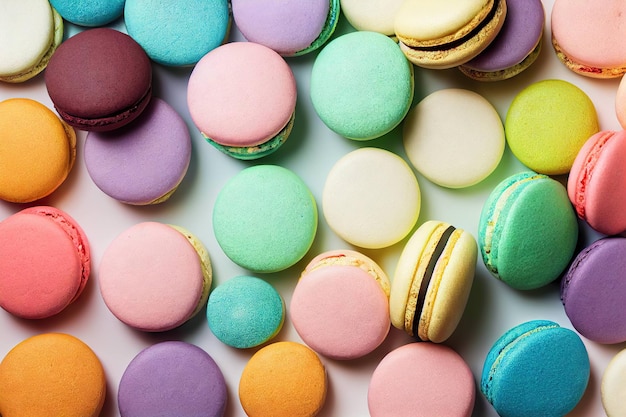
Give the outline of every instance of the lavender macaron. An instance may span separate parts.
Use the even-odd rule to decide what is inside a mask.
[[[118,389],[118,404],[121,417],[143,417],[148,416],[171,417],[223,417],[227,401],[227,387],[221,370],[209,354],[197,346],[181,341],[167,341],[155,344],[144,349],[132,359],[121,377]]]

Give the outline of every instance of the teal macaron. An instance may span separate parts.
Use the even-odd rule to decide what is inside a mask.
[[[558,417],[564,416],[576,406],[585,392],[590,376],[590,365],[588,353],[580,337],[572,330],[561,327],[555,322],[544,320],[533,320],[518,325],[504,333],[493,345],[486,357],[482,373],[480,390],[501,417],[525,417],[529,416]]]
[[[578,223],[564,186],[548,176],[530,171],[525,171],[511,176],[499,183],[488,197],[482,209],[478,229],[478,244],[484,264],[494,276],[515,289],[528,290],[542,287],[557,279],[566,268],[574,255],[578,237]]]
[[[49,0],[53,8],[66,20],[77,25],[87,27],[96,27],[103,26],[113,21],[123,15],[125,0],[91,0],[87,1],[81,0]]]
[[[409,110],[414,92],[414,83],[413,68],[396,43],[388,37],[377,32],[359,31],[339,36],[324,46],[316,58],[312,68],[310,84],[310,94],[313,106],[322,122],[333,131],[347,138],[357,140],[367,140],[379,137],[389,132],[403,120]]]

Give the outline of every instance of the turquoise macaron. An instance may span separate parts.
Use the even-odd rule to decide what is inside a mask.
[[[490,194],[483,206],[478,224],[478,244],[484,264],[494,276],[515,289],[528,290],[543,287],[556,279],[564,272],[574,255],[578,237],[578,225],[576,215],[568,198],[565,187],[559,182],[546,175],[529,171],[525,171],[508,177],[499,183]]]
[[[92,27],[96,27],[103,26],[122,16],[124,9],[125,0],[50,0],[51,4],[64,19],[79,26]]]
[[[256,347],[274,338],[280,331],[283,325],[285,317],[285,304],[280,294],[271,284],[262,279],[251,276],[243,275],[229,279],[217,286],[211,293],[208,300],[206,314],[209,327],[214,335],[224,344],[241,349]]]
[[[355,140],[370,140],[384,135],[400,124],[409,110],[414,94],[414,80],[413,67],[395,42],[387,36],[376,32],[358,31],[339,36],[324,46],[316,58],[312,68],[310,84],[310,95],[315,111],[326,126],[339,135]]]
[[[587,351],[580,337],[572,330],[561,327],[555,322],[544,320],[533,320],[518,325],[507,331],[494,343],[485,360],[481,379],[480,390],[501,417],[526,417],[530,416],[553,417],[565,416],[578,404],[586,389],[590,375],[590,363]]]

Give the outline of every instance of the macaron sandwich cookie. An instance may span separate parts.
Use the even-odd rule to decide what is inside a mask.
[[[465,63],[479,54],[493,41],[503,26],[507,12],[506,0],[406,0],[396,14],[395,31],[401,49],[410,61],[420,67],[439,69],[451,68]]]
[[[626,395],[626,380],[623,375],[626,375],[626,348],[615,355],[604,370],[601,382],[601,401],[607,417],[620,417],[626,415],[626,404],[623,400]]]
[[[93,0],[89,1],[73,0],[50,0],[50,2],[59,12],[63,19],[80,26],[89,27],[94,27],[103,26],[123,15],[125,0]]]
[[[464,312],[474,278],[478,250],[475,239],[470,233],[446,223],[438,221],[427,221],[419,227],[408,241],[400,256],[392,282],[390,296],[390,315],[393,326],[402,330],[422,341],[443,342],[454,332]]]

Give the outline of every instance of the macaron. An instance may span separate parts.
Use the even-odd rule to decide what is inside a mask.
[[[325,402],[328,385],[325,368],[317,354],[305,345],[291,341],[283,341],[270,344],[257,351],[246,364],[241,374],[239,382],[238,393],[241,404],[247,416],[252,417],[262,417],[270,415],[274,417],[313,417],[319,414]]]
[[[192,120],[205,139],[220,151],[235,158],[247,160],[260,158],[276,151],[288,138],[294,123],[297,91],[295,79],[290,67],[280,55],[268,47],[252,42],[229,42],[207,53],[195,66],[189,78],[187,93],[187,103]]]
[[[418,417],[435,416],[470,417],[473,411],[476,391],[473,375],[467,363],[458,353],[448,346],[430,343],[409,343],[396,348],[387,353],[375,368],[368,385],[367,398],[369,412],[371,417]]]
[[[8,352],[0,364],[0,412],[3,417],[35,417],[44,416],[95,417],[100,416],[106,395],[106,382],[104,369],[99,359],[92,349],[81,340],[72,335],[60,333],[42,333],[28,338],[19,343]]]
[[[526,87],[515,96],[508,109],[505,121],[506,140],[514,155],[527,167],[536,172],[549,175],[561,175],[569,172],[576,156],[588,138],[599,131],[597,114],[593,103],[585,92],[573,84],[563,80],[551,79],[536,82]]]
[[[381,33],[388,36],[395,36],[394,24],[396,15],[399,9],[402,4],[403,0],[341,0],[341,10],[342,14],[353,27],[359,31],[371,31]]]
[[[99,266],[99,286],[102,297],[110,312],[128,326],[145,332],[162,332],[178,327],[196,315],[206,305],[212,282],[212,270],[208,252],[200,240],[192,233],[182,227],[147,221],[138,223],[122,232],[109,244],[104,253]]]
[[[493,41],[476,57],[458,68],[470,78],[479,81],[498,81],[510,78],[519,74],[531,66],[537,59],[542,47],[542,41],[545,22],[545,13],[541,0],[507,0],[507,15],[501,30]]]
[[[276,336],[280,331],[283,325],[285,317],[285,307],[283,299],[276,289],[269,283],[262,279],[250,276],[238,276],[227,280],[216,287],[211,293],[208,300],[206,314],[209,326],[212,332],[220,341],[232,347],[243,349],[255,347],[267,342]]]
[[[253,272],[266,273],[282,271],[292,266],[302,259],[312,246],[317,231],[318,219],[317,205],[309,188],[299,176],[289,169],[275,165],[257,165],[245,168],[230,179],[219,192],[213,207],[212,221],[215,237],[223,252],[236,264]]]
[[[289,313],[292,324],[303,341],[312,349],[323,356],[338,360],[349,360],[362,357],[374,351],[385,339],[390,329],[389,308],[390,280],[377,263],[359,252],[348,250],[335,250],[322,253],[312,259],[301,274],[291,297]]]
[[[232,0],[232,13],[235,24],[246,40],[263,45],[286,57],[303,55],[311,52],[321,47],[332,35],[339,19],[340,9],[340,0],[311,0],[304,2],[288,2],[277,0]]]
[[[349,152],[336,161],[325,179],[322,196],[323,214],[328,225],[338,236],[347,242],[362,248],[377,249],[392,246],[407,236],[415,225],[419,216],[421,205],[421,193],[417,179],[408,164],[399,156],[389,151],[380,148],[366,147]]]
[[[18,317],[29,319],[40,319],[50,317],[61,312],[79,297],[87,283],[91,272],[89,242],[82,228],[71,216],[59,209],[47,206],[36,206],[21,210],[0,222],[0,307]]]
[[[579,336],[573,331],[548,320],[533,320],[518,325],[505,332],[493,345],[485,359],[481,379],[480,390],[501,417],[522,417],[531,416],[562,417],[571,411],[581,399],[586,389],[590,374],[590,364],[586,348]]]
[[[478,244],[484,264],[493,276],[515,289],[528,290],[543,287],[558,278],[564,271],[573,257],[576,248],[578,235],[578,225],[575,213],[569,201],[565,188],[562,184],[546,175],[526,171],[509,176],[498,184],[484,203],[480,216],[478,228]]]
[[[142,417],[148,415],[166,417],[224,417],[228,396],[226,382],[218,365],[208,353],[196,345],[181,341],[165,341],[148,346],[136,355],[127,366],[119,382],[117,397],[120,417]]]
[[[346,138],[357,140],[370,140],[381,136],[389,132],[401,122],[409,110],[413,98],[414,84],[413,68],[395,42],[388,37],[376,32],[358,31],[339,36],[327,44],[317,56],[311,70],[310,91],[311,100],[315,110],[319,117],[329,129]]]
[[[502,28],[507,12],[507,5],[505,0],[407,0],[402,5],[396,15],[394,26],[400,47],[409,60],[417,66],[435,69],[451,68],[465,63],[479,54],[493,41]]]
[[[12,98],[0,102],[0,199],[16,203],[26,203],[38,200],[51,194],[64,182],[73,167],[76,157],[76,134],[73,128],[64,122],[50,109],[38,101],[26,98]]]
[[[79,0],[50,0],[51,5],[58,10],[63,19],[80,26],[90,27],[103,26],[122,16],[124,9],[125,0],[91,0],[86,2]]]
[[[153,98],[144,111],[134,122],[119,129],[106,132],[88,132],[84,147],[84,161],[89,175],[98,188],[111,197],[121,202],[136,205],[145,205],[161,203],[169,199],[183,180],[190,164],[192,148],[190,133],[186,123],[174,108],[160,98]]]
[[[148,104],[152,95],[152,69],[150,60],[140,45],[129,36],[119,31],[109,28],[96,28],[83,31],[67,39],[59,46],[51,59],[45,72],[45,83],[50,98],[60,116],[69,124],[81,130],[94,131],[112,130],[124,126],[138,117]],[[133,67],[133,71],[126,70]]]
[[[597,343],[612,344],[626,342],[626,311],[623,307],[623,301],[626,296],[626,261],[623,254],[626,249],[626,237],[606,237],[596,241],[578,253],[561,282],[561,298],[567,315],[575,329],[583,336]]]
[[[450,188],[462,188],[477,184],[489,176],[499,164],[504,152],[505,144],[505,134],[503,124],[498,113],[492,104],[479,94],[465,89],[447,88],[433,92],[421,100],[409,113],[405,119],[403,131],[403,145],[409,160],[416,169],[429,180],[438,185]]]
[[[63,19],[47,0],[22,0],[5,2],[0,17],[0,39],[2,39],[3,46],[0,52],[0,81],[14,83],[24,82],[34,77],[45,69],[52,55],[63,40]]]
[[[124,22],[129,35],[141,45],[151,59],[160,64],[170,66],[190,66],[195,64],[207,53],[225,42],[229,34],[231,17],[228,0],[188,0],[176,3],[175,7],[170,3],[159,0],[125,0],[124,5]]]
[[[623,399],[626,394],[626,383],[624,376],[626,373],[626,349],[623,349],[613,357],[602,373],[601,388],[601,401],[607,417],[619,417],[626,415],[626,408]]]
[[[580,150],[572,166],[567,183],[568,196],[576,211],[577,215],[593,228],[602,233],[610,235],[626,231],[626,179],[623,174],[623,162],[626,155],[626,132],[604,130],[593,135],[588,139]]]
[[[559,60],[569,69],[578,74],[593,78],[613,78],[622,76],[626,71],[626,46],[623,41],[626,31],[626,4],[620,0],[582,1],[555,0],[551,12],[552,45]]]
[[[409,239],[400,255],[392,281],[390,296],[390,317],[393,326],[423,341],[442,342],[448,339],[456,328],[464,312],[473,282],[478,251],[476,241],[470,233],[444,222],[431,220],[422,224]]]

